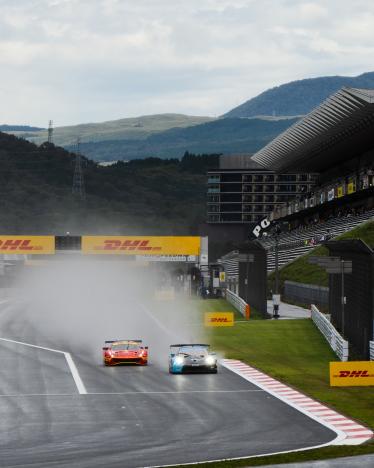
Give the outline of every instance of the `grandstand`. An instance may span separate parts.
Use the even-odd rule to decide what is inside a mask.
[[[295,229],[289,232],[282,233],[278,236],[279,250],[278,259],[279,267],[284,266],[294,260],[298,257],[307,253],[319,244],[332,239],[351,230],[361,224],[370,220],[374,220],[374,209],[361,214],[330,219],[323,223],[310,226],[304,229]],[[275,257],[274,253],[276,240],[274,236],[265,236],[259,241],[267,251],[267,269],[269,273],[275,269]]]
[[[374,218],[374,90],[343,88],[329,98],[309,114],[284,132],[250,158],[260,166],[277,174],[290,173],[302,174],[307,173],[318,174],[315,185],[299,193],[300,186],[296,186],[294,198],[276,206],[267,216],[270,221],[286,228],[278,237],[279,249],[278,259],[280,268],[310,251],[315,246],[351,230],[363,222]],[[227,270],[229,280],[227,286],[235,291],[238,281],[238,270],[235,250],[218,260]],[[269,273],[275,269],[275,258],[274,252],[276,241],[273,233],[266,233],[258,240],[267,252],[267,269]]]

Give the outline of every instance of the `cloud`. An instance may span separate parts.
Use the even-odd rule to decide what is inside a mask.
[[[353,75],[372,70],[374,23],[374,3],[366,0],[313,0],[191,0],[187,2],[171,0],[21,0],[15,2],[0,0],[0,63],[2,74],[0,85],[1,110],[0,121],[10,123],[31,123],[45,126],[49,118],[53,118],[57,125],[118,118],[146,113],[175,112],[195,114],[218,115],[268,88],[288,81],[314,76],[344,74]]]

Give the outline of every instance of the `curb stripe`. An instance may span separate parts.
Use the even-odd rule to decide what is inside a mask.
[[[265,374],[238,360],[223,359],[221,363],[223,366],[236,373],[269,393],[315,420],[321,424],[336,432],[337,438],[328,445],[356,445],[361,444],[374,437],[374,433],[369,429],[342,415],[336,411],[306,395]]]

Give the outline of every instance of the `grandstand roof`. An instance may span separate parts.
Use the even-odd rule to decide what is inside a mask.
[[[279,172],[292,171],[322,172],[340,163],[353,158],[374,147],[374,90],[347,88],[342,88],[301,120],[296,123],[255,154],[252,159],[267,168]]]
[[[268,170],[260,164],[254,161],[251,154],[227,154],[223,155],[220,155],[219,160],[219,169],[246,169],[250,170],[257,169],[264,171]]]

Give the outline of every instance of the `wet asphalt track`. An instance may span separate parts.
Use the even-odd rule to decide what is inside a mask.
[[[162,369],[151,363],[148,367],[125,367],[107,368],[90,362],[73,349],[64,349],[64,343],[50,343],[22,318],[21,305],[0,305],[0,335],[7,338],[70,351],[88,392],[87,396],[79,394],[63,355],[11,343],[0,341],[0,467],[35,468],[71,467],[92,468],[98,467],[117,468],[174,464],[269,453],[323,444],[335,438],[335,434],[224,368],[220,368],[218,375],[188,375],[172,376],[168,374],[166,363]]]

